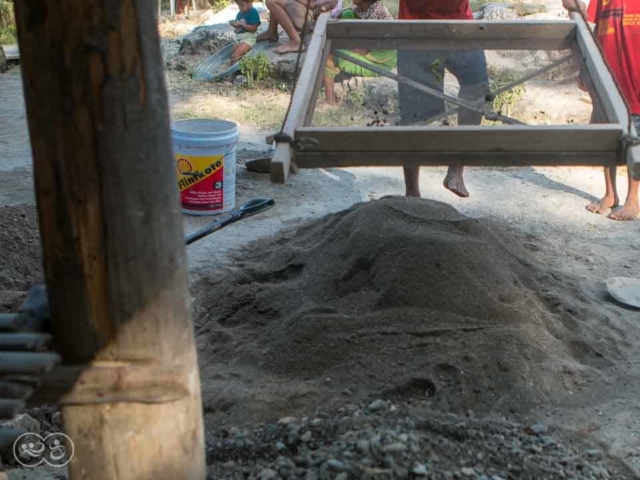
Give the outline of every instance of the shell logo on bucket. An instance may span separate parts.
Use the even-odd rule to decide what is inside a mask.
[[[222,209],[224,204],[224,155],[206,156],[191,156],[180,154],[175,156],[181,200],[183,207],[192,210],[200,210],[204,211]]]

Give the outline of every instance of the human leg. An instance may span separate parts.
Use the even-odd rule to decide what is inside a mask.
[[[329,55],[324,70],[323,81],[325,92],[325,100],[326,104],[331,105],[335,105],[336,101],[334,86],[335,78],[339,72],[339,70],[335,63],[334,55]]]
[[[610,219],[621,221],[630,221],[636,219],[640,213],[640,209],[638,193],[640,182],[634,179],[631,170],[628,170],[628,191],[625,203],[621,208],[614,211],[609,215]],[[640,116],[634,116],[633,119],[635,127],[637,132],[640,133]]]
[[[619,204],[619,198],[617,193],[616,178],[617,168],[614,164],[613,166],[604,167],[605,189],[605,194],[602,198],[587,205],[586,208],[590,212],[598,214],[605,214],[609,209],[617,207]],[[590,123],[593,124],[606,123],[606,118],[600,104],[594,95],[594,106]]]
[[[229,65],[232,66],[241,59],[244,55],[250,51],[252,47],[250,44],[244,42],[240,42],[235,44],[233,49],[229,58]]]
[[[442,91],[444,83],[444,63],[438,61],[440,58],[437,52],[424,52],[413,50],[399,50],[398,55],[398,73],[417,82],[426,83]],[[398,89],[401,118],[401,124],[406,125],[416,123],[443,112],[445,108],[444,101],[429,95],[403,83],[399,83]],[[420,166],[404,166],[404,176],[406,192],[406,196],[420,197],[419,178]]]
[[[303,47],[299,32],[310,26],[310,18],[311,10],[307,4],[309,0],[266,0],[273,3],[273,10],[270,10],[289,38],[288,42],[275,48],[274,52],[281,54],[292,53],[298,53]]]
[[[278,27],[278,23],[272,13],[270,17],[268,26],[267,31],[257,36],[257,41],[266,41],[277,42],[279,39]],[[268,9],[270,10],[269,6],[272,0],[267,0],[266,3]]]
[[[460,97],[465,100],[474,102],[485,97],[489,90],[486,58],[483,51],[470,51],[468,52],[454,52],[446,58],[446,68],[457,78],[460,85]],[[444,187],[459,196],[465,198],[470,196],[463,179],[463,166],[450,166],[444,181]],[[458,115],[458,125],[480,125],[483,117],[481,113],[466,109],[461,109]]]

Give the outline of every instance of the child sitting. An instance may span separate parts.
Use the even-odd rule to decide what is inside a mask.
[[[261,23],[260,17],[258,11],[254,8],[251,0],[234,0],[239,8],[239,12],[236,17],[235,21],[230,21],[229,24],[235,29],[236,37],[236,43],[229,59],[229,64],[232,65],[238,61],[255,46],[257,39],[257,30]]]
[[[363,67],[330,55],[324,70],[325,103],[329,105],[335,105],[336,101],[334,90],[334,82],[339,73],[342,72],[350,76],[365,77],[375,77],[377,74]],[[342,19],[381,20],[392,20],[393,16],[381,0],[353,0],[353,9],[344,10],[338,18]],[[364,50],[346,51],[342,50],[345,54],[363,62],[391,72],[396,65],[397,61],[397,54],[395,50]]]

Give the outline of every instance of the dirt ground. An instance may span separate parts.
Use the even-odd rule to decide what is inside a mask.
[[[270,211],[234,225],[188,247],[202,371],[203,395],[208,432],[224,427],[253,426],[287,416],[314,417],[318,411],[335,411],[347,404],[366,405],[378,398],[406,404],[413,414],[423,414],[437,408],[463,415],[502,415],[526,425],[540,422],[566,432],[568,442],[583,440],[626,465],[640,478],[640,313],[612,303],[603,282],[611,276],[636,276],[640,262],[637,222],[619,223],[588,213],[583,207],[603,191],[601,171],[590,168],[467,169],[466,180],[472,197],[460,200],[442,188],[443,168],[422,169],[421,188],[425,201],[378,199],[403,193],[402,172],[396,168],[379,168],[301,171],[284,186],[271,184],[267,176],[246,172],[243,162],[269,153],[262,139],[271,132],[286,104],[287,92],[273,88],[266,92],[237,92],[228,86],[195,85],[180,71],[168,71],[173,118],[214,116],[239,122],[240,132],[237,205],[254,198],[274,197],[277,205]],[[0,75],[0,301],[0,312],[16,308],[28,286],[41,279],[29,146],[19,74]],[[545,82],[530,85],[515,111],[549,123],[587,123],[591,105],[573,83]],[[420,329],[426,311],[448,311],[432,319],[433,328],[461,330],[405,340]],[[447,308],[415,296],[415,285],[402,284],[409,269],[414,280],[447,301]],[[278,106],[259,115],[247,116],[237,104]],[[193,232],[211,219],[184,217],[185,232]],[[395,245],[407,246],[410,256],[394,257]],[[403,302],[423,309],[417,312],[397,311]],[[486,320],[493,318],[509,319],[509,329]],[[366,240],[380,231],[385,242],[372,244]],[[450,275],[434,278],[436,263]],[[483,333],[463,332],[471,323]],[[335,290],[339,271],[343,292]],[[617,182],[626,186],[624,170]],[[353,292],[365,292],[363,298],[353,298]],[[335,243],[341,234],[350,242]],[[393,309],[397,317],[380,314]],[[318,293],[334,295],[318,300]],[[394,272],[394,261],[404,269]],[[429,398],[416,400],[418,392]],[[500,372],[500,365],[514,367]]]

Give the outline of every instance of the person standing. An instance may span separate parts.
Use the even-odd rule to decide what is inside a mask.
[[[460,97],[474,103],[479,99],[486,97],[489,90],[486,58],[483,51],[475,50],[445,50],[441,51],[419,50],[399,50],[398,55],[398,73],[415,81],[435,87],[440,91],[444,91],[444,83],[445,69],[457,78],[460,86]],[[407,20],[470,20],[474,18],[468,0],[400,0],[399,9],[399,18]],[[399,102],[402,123],[406,125],[426,120],[445,111],[445,101],[422,92],[410,86],[400,83],[399,88]],[[444,187],[462,198],[469,196],[463,177],[463,166],[450,166],[444,181]],[[404,166],[406,195],[420,197],[418,166]],[[481,113],[461,109],[458,115],[458,125],[480,125],[483,117]]]
[[[636,132],[640,133],[640,0],[592,0],[587,11],[586,4],[579,0],[563,0],[563,6],[570,11],[583,11],[596,25],[595,32],[607,62],[627,103]],[[624,221],[634,220],[640,212],[638,193],[640,182],[633,179],[632,172],[628,171],[628,191],[626,201],[620,209],[616,183],[616,166],[605,167],[605,197],[585,207],[593,213],[603,214],[612,209],[609,219]],[[592,123],[603,122],[602,114],[597,107],[593,110]]]
[[[457,78],[460,85],[460,97],[474,102],[486,96],[489,90],[486,59],[483,51],[456,51],[400,50],[398,54],[398,73],[420,83],[427,84],[444,92],[444,74],[446,69]],[[473,20],[473,14],[468,0],[399,0],[399,20]],[[402,123],[406,125],[422,121],[445,111],[445,102],[412,87],[400,83],[399,88],[399,102]],[[444,187],[462,198],[469,196],[463,177],[463,166],[450,166],[444,181]],[[420,197],[419,166],[404,166],[404,177],[407,196]],[[483,115],[463,108],[458,115],[458,124],[463,125],[480,125]],[[335,0],[312,0],[312,4],[316,12],[330,11],[335,4]]]

